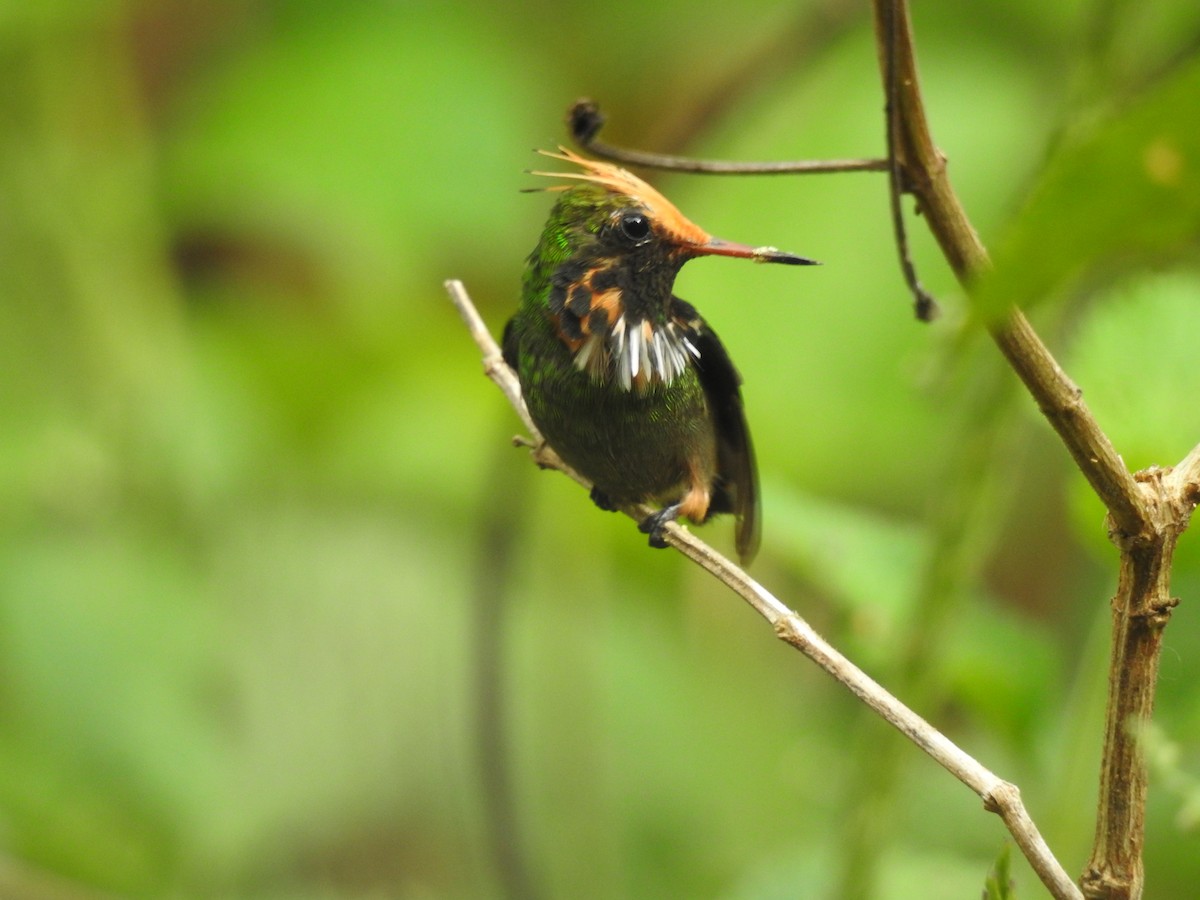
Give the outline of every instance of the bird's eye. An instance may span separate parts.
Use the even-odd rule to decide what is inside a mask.
[[[649,219],[640,212],[627,212],[620,218],[619,225],[621,232],[625,237],[635,243],[639,243],[647,239],[651,228]]]

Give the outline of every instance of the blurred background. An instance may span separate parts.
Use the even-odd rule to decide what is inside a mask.
[[[880,155],[883,101],[865,2],[607,3],[260,0],[0,0],[0,896],[21,898],[976,897],[1006,835],[975,798],[773,635],[749,609],[670,552],[650,552],[630,521],[600,512],[563,476],[537,471],[510,441],[520,423],[490,383],[441,283],[461,277],[497,335],[515,306],[521,273],[552,199],[529,193],[535,148],[565,143],[564,110],[591,95],[611,118],[604,137],[639,147],[749,160]],[[883,175],[727,179],[650,175],[702,227],[729,240],[777,246],[824,261],[808,271],[708,259],[689,264],[676,288],[717,327],[742,372],[764,489],[764,546],[751,572],[863,666],[1000,775],[1014,782],[1068,872],[1083,869],[1092,834],[1116,560],[1099,506],[968,310],[920,219],[910,216],[917,266],[944,309],[933,326],[916,323],[898,271]],[[1022,303],[1132,467],[1174,464],[1199,440],[1200,7],[1190,0],[918,4],[914,19],[929,116],[963,202],[998,264],[981,294]],[[1161,676],[1147,842],[1147,880],[1153,897],[1191,897],[1200,878],[1200,541],[1181,542]],[[1012,867],[1024,897],[1043,890],[1019,858]],[[702,534],[728,550],[732,524],[718,519]]]

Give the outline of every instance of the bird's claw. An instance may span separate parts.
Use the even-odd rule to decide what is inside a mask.
[[[650,547],[658,549],[666,549],[669,545],[665,538],[662,526],[653,529],[648,532],[648,543]]]
[[[519,441],[514,437],[514,445],[531,447],[531,455],[536,465],[542,470],[555,469],[562,469],[561,459],[553,448],[543,439],[535,442],[526,438]]]
[[[675,503],[668,506],[648,516],[639,523],[638,527],[641,532],[649,536],[649,545],[655,548],[662,549],[669,546],[664,534],[667,524],[676,520],[679,514],[679,504]]]
[[[602,510],[612,512],[618,511],[618,506],[610,499],[608,495],[593,485],[590,492],[590,498],[594,504]]]

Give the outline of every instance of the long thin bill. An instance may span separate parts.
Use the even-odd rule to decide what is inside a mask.
[[[819,265],[819,261],[778,250],[773,247],[751,247],[747,245],[712,238],[707,243],[695,245],[695,251],[700,255],[716,255],[751,259],[757,262],[793,265]]]

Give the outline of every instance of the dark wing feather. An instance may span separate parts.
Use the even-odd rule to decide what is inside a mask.
[[[743,563],[748,563],[758,550],[761,537],[761,512],[756,462],[740,390],[742,380],[718,336],[692,306],[673,296],[671,309],[673,320],[700,354],[694,363],[714,417],[717,442],[718,481],[714,488],[711,512],[733,512],[736,517],[735,540],[736,548]]]
[[[509,367],[515,371],[518,369],[518,342],[514,327],[515,316],[506,323],[502,337],[502,356]]]

